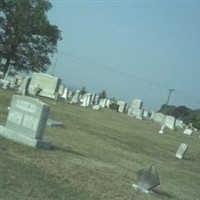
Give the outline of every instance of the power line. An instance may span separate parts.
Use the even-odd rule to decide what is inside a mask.
[[[126,74],[126,73],[119,70],[115,68],[109,68],[104,66],[100,64],[98,64],[92,61],[81,57],[68,52],[61,51],[59,52],[67,56],[84,63],[88,64],[94,68],[94,67],[99,69],[103,69],[109,71],[114,72],[121,75],[125,76],[126,78],[133,79],[144,82],[144,83],[149,84],[162,88],[167,89],[171,87],[155,82],[156,81],[149,80],[136,76],[130,74]],[[194,102],[200,104],[200,101],[195,99],[184,93],[176,89],[176,93],[184,97],[185,98],[189,99]],[[175,90],[174,88],[173,90]],[[171,96],[171,93],[170,94]]]
[[[73,54],[61,51],[61,53],[70,57],[76,60],[78,60],[82,62],[86,63],[95,67],[109,71],[119,73],[117,74],[123,75],[128,78],[132,78],[136,79],[140,81],[142,81],[149,84],[155,85],[162,88],[168,89],[169,87],[170,86],[163,85],[153,81],[141,78],[137,76],[135,76],[128,74],[125,73],[116,69],[117,68],[108,68],[102,65],[96,63],[92,61],[90,61],[86,59],[84,59],[78,56],[74,55]]]

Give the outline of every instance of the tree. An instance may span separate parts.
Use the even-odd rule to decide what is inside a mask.
[[[171,115],[174,116],[174,112],[176,108],[175,106],[171,105],[169,105],[163,104],[158,112],[160,112],[167,115]]]
[[[85,86],[84,85],[80,91],[80,94],[83,95],[86,93],[87,93]]]
[[[189,123],[190,121],[192,123],[194,127],[200,130],[200,109],[196,109],[198,110],[194,110],[191,112],[190,113],[185,120],[186,121]]]
[[[188,108],[185,106],[180,106],[176,108],[174,112],[175,119],[176,118],[183,119],[187,117],[191,112],[192,110]]]
[[[17,71],[22,71],[27,72],[34,71],[38,72],[40,71],[45,72],[50,64],[50,57],[56,52],[57,48],[57,43],[61,38],[61,33],[58,29],[56,25],[52,25],[47,18],[46,13],[50,10],[52,6],[50,2],[46,0],[1,0],[0,3],[0,68],[5,74],[10,67]]]
[[[99,99],[106,99],[107,97],[106,91],[104,90],[102,90],[99,94]]]

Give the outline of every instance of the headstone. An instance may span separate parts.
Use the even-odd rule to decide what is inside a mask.
[[[126,106],[126,102],[122,101],[118,101],[117,104],[119,105],[118,112],[123,113],[125,112]]]
[[[73,96],[71,102],[72,104],[76,104],[79,103],[80,97],[79,99],[80,94],[80,90],[77,90],[75,94]]]
[[[48,146],[48,143],[43,140],[43,136],[50,107],[46,104],[37,99],[32,98],[30,97],[15,95],[13,95],[10,108],[5,127],[1,126],[0,133],[3,136],[9,139],[11,139],[24,144],[35,147],[40,146]]]
[[[184,127],[184,124],[182,120],[176,119],[175,126],[182,128]]]
[[[4,77],[3,81],[4,79],[4,84],[5,88],[3,89],[14,88],[16,86],[15,82],[16,84],[16,79],[14,75],[12,73],[10,76],[10,73],[6,73],[8,74]],[[6,87],[7,83],[9,83],[8,88],[7,85]]]
[[[10,86],[10,81],[5,79],[2,79],[1,81],[3,84],[2,88],[4,89],[8,89]]]
[[[192,131],[193,132],[191,129],[187,128],[186,128],[183,133],[187,135],[192,135]]]
[[[63,94],[61,95],[61,99],[62,97],[66,102],[68,95],[68,88],[65,88]]]
[[[67,98],[72,99],[73,93],[70,89],[68,92]]]
[[[95,110],[100,110],[101,106],[100,108],[100,105],[95,105],[91,108]]]
[[[134,99],[132,102],[132,103],[131,107],[135,109],[140,109],[140,111],[143,107],[143,101],[138,99]]]
[[[29,93],[33,95],[38,95],[50,98],[55,99],[59,89],[61,83],[61,79],[57,77],[48,74],[38,73],[33,73],[29,88]]]
[[[193,131],[197,132],[199,130],[197,128],[193,128]]]
[[[165,119],[164,125],[169,128],[169,129],[174,130],[175,122],[175,120],[176,122],[175,117],[167,115],[166,114]]]
[[[157,112],[153,111],[152,111],[150,116],[150,120],[153,120],[155,116],[155,113]]]
[[[81,106],[86,107],[88,107],[90,104],[92,94],[90,93],[86,93],[85,95],[84,93],[83,100]]]
[[[106,103],[106,107],[109,108],[110,108],[111,100],[109,99],[107,99]]]
[[[18,93],[23,94],[21,95],[26,95],[28,93],[28,89],[31,79],[29,78],[24,78],[22,83],[18,89]]]
[[[64,88],[65,89],[64,85],[62,85],[60,84],[58,92],[58,93],[61,97],[64,92]]]
[[[144,110],[142,109],[138,109],[130,107],[128,110],[128,115],[132,117],[134,117],[138,119],[142,119],[143,114]]]
[[[99,103],[99,105],[103,108],[107,107],[106,106],[106,103],[107,99],[101,99]]]
[[[95,106],[96,105],[99,104],[99,95],[96,95],[94,101]]]
[[[153,121],[163,124],[165,119],[165,115],[161,113],[157,112],[156,112],[154,116]]]
[[[149,112],[146,110],[144,110],[143,113],[143,118],[148,119],[149,119]]]
[[[96,93],[92,93],[91,100],[91,104],[94,105],[95,105],[95,99],[97,95]]]
[[[159,185],[160,185],[160,182],[158,173],[155,166],[152,164],[150,165],[149,165],[141,169],[137,172],[137,175],[139,183],[138,185],[133,184],[134,187],[138,189],[141,189],[143,192],[148,193],[154,188]]]
[[[182,143],[176,153],[176,157],[180,159],[182,159],[184,156],[188,148],[187,144]]]

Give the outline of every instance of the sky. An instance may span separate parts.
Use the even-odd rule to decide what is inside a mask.
[[[144,108],[150,111],[155,110],[159,110],[162,104],[166,103],[169,93],[169,89],[176,89],[171,93],[169,105],[179,106],[184,105],[192,109],[196,109],[200,108],[200,1],[104,1],[86,1],[50,0],[53,7],[48,13],[48,18],[51,23],[57,25],[62,33],[62,39],[58,44],[58,51],[52,58],[52,66],[49,71],[61,78],[63,83],[67,85],[76,87],[80,89],[84,86],[88,92],[94,92],[99,93],[104,89],[110,99],[114,97],[118,100],[124,100],[130,105],[133,99],[141,99],[144,103]]]

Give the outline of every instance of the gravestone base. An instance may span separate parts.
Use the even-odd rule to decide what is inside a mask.
[[[148,194],[152,194],[155,193],[151,190],[148,190],[141,186],[140,185],[132,184],[132,185],[134,188],[139,190],[143,192],[144,193]]]
[[[46,141],[45,140],[37,139],[32,138],[20,133],[18,133],[7,128],[2,126],[0,126],[0,136],[4,137],[5,138],[10,139],[17,142],[33,147],[35,147],[45,149],[52,149],[52,145]]]
[[[57,96],[58,95],[50,93],[43,91],[42,91],[37,95],[49,98],[56,100]]]

